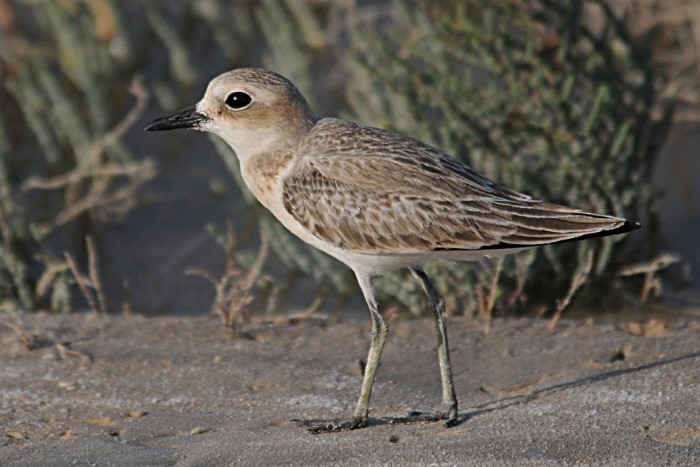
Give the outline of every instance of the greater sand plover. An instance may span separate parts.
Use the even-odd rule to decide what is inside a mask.
[[[246,68],[223,73],[210,82],[202,100],[194,106],[151,123],[145,130],[155,131],[188,128],[216,134],[233,148],[239,161],[242,177],[249,190],[285,227],[301,239],[346,264],[355,273],[372,318],[372,337],[359,399],[351,421],[316,427],[316,432],[352,429],[367,425],[369,400],[377,367],[389,328],[379,311],[372,277],[400,268],[409,268],[425,290],[438,333],[438,354],[442,384],[443,412],[434,417],[452,425],[458,420],[458,405],[452,380],[444,313],[444,299],[421,268],[430,259],[465,261],[508,254],[547,244],[625,233],[640,226],[626,219],[593,213],[536,200],[495,183],[435,147],[397,133],[316,115],[292,82],[275,72]]]

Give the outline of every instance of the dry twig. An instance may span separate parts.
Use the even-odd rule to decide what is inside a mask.
[[[285,324],[293,324],[305,322],[313,318],[320,321],[324,321],[329,318],[324,314],[319,314],[318,311],[323,303],[324,301],[324,297],[320,296],[315,298],[311,305],[304,310],[296,313],[287,314],[280,316],[266,316],[262,318],[261,323],[278,325]]]
[[[226,252],[226,268],[224,273],[218,280],[205,271],[199,270],[188,270],[187,273],[205,278],[214,285],[216,294],[215,302],[213,308],[215,313],[221,318],[222,322],[233,337],[239,335],[243,325],[249,321],[246,311],[247,307],[255,298],[252,291],[262,275],[262,268],[269,250],[269,242],[266,236],[261,232],[261,246],[254,262],[246,272],[239,263],[236,257],[236,251],[237,243],[232,222],[228,221],[227,227],[225,248]]]
[[[56,280],[58,275],[69,269],[69,264],[66,262],[53,262],[49,263],[37,282],[36,289],[36,295],[38,298],[42,298],[46,296]]]
[[[1,324],[13,330],[17,333],[19,340],[26,350],[30,351],[36,349],[37,335],[38,334],[34,333],[30,334],[23,329],[21,325],[9,322],[5,320],[1,320],[0,323]],[[18,319],[15,315],[15,319],[18,320]]]
[[[103,290],[98,268],[97,256],[95,251],[94,244],[91,237],[86,237],[86,242],[88,254],[88,261],[89,277],[84,276],[80,271],[72,255],[68,252],[64,252],[64,256],[74,278],[93,313],[100,315],[106,314],[107,310],[107,301]]]
[[[59,355],[62,359],[75,358],[79,359],[83,364],[87,364],[92,363],[93,359],[90,355],[84,353],[70,348],[68,344],[61,343],[59,342],[55,342],[55,347]]]
[[[660,271],[680,261],[680,256],[670,253],[664,253],[659,256],[650,262],[646,263],[639,263],[631,265],[622,269],[618,275],[622,277],[628,277],[636,275],[644,275],[643,283],[639,298],[639,303],[646,303],[651,293],[655,297],[659,297],[662,293],[662,284],[660,279],[655,275]]]
[[[106,314],[108,309],[107,302],[99,272],[98,259],[93,239],[90,235],[86,237],[86,242],[88,257],[89,272],[91,283],[97,299],[98,309],[100,314]]]
[[[144,183],[155,176],[155,166],[151,160],[128,163],[111,163],[103,160],[106,148],[118,141],[139,118],[145,109],[149,96],[142,82],[141,78],[137,76],[132,81],[129,90],[136,98],[135,104],[123,119],[111,130],[93,142],[81,163],[71,172],[52,178],[30,177],[23,186],[23,190],[39,189],[44,190],[65,189],[65,208],[53,220],[41,227],[44,234],[71,221],[86,212],[99,210],[123,214],[132,208],[136,193]],[[113,185],[118,177],[132,177],[129,183],[117,188]]]
[[[478,312],[484,321],[484,333],[488,334],[490,330],[490,326],[498,288],[498,282],[501,272],[504,259],[503,256],[496,261],[495,269],[490,282],[488,290],[488,294],[484,293],[483,287],[479,284],[476,289],[478,300],[479,311]]]
[[[593,250],[589,249],[586,263],[583,268],[574,277],[567,293],[563,299],[557,301],[557,307],[553,316],[548,326],[549,330],[553,330],[560,319],[564,310],[570,303],[575,294],[586,281],[591,271],[593,264]]]

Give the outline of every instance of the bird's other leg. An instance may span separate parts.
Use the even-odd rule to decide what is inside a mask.
[[[444,411],[442,418],[446,418],[446,425],[451,426],[457,423],[458,405],[454,387],[450,362],[448,341],[445,320],[445,302],[443,297],[437,289],[432,283],[422,268],[418,267],[411,267],[411,272],[421,283],[428,297],[429,303],[429,308],[434,317],[438,340],[438,354],[442,385],[442,403]]]
[[[360,396],[353,415],[353,421],[359,426],[363,426],[367,424],[368,414],[368,408],[374,380],[383,348],[385,342],[388,334],[388,326],[379,312],[375,289],[370,275],[356,273],[357,278],[370,312],[372,321],[371,338],[371,342],[364,373]]]

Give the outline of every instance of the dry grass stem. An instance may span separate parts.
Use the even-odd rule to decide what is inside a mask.
[[[557,306],[554,314],[548,326],[549,330],[553,330],[560,319],[565,308],[569,305],[575,294],[586,281],[592,269],[593,263],[593,250],[589,250],[588,253],[586,262],[584,267],[575,275],[565,296],[564,299],[557,301]]]
[[[488,293],[485,293],[483,288],[480,283],[477,287],[478,307],[479,305],[478,313],[484,322],[484,333],[486,334],[490,331],[490,327],[492,316],[498,290],[498,282],[501,274],[504,258],[502,257],[495,262],[495,269],[492,275],[488,288]]]
[[[105,296],[99,271],[98,257],[96,251],[93,238],[87,235],[86,239],[86,243],[88,255],[88,264],[91,283],[97,299],[98,309],[100,314],[106,314],[108,309],[107,301]]]
[[[285,325],[301,323],[313,319],[323,321],[327,320],[329,318],[324,314],[317,313],[324,301],[324,298],[319,296],[315,298],[312,304],[304,310],[294,313],[276,316],[266,316],[260,320],[261,324]]]
[[[131,301],[131,297],[129,281],[127,279],[123,279],[122,284],[122,296],[123,294],[122,313],[125,315],[131,315],[135,312]]]
[[[280,294],[283,288],[281,284],[275,283],[277,284],[273,284],[269,293],[265,306],[264,316],[270,316],[274,313],[277,308],[279,302]]]
[[[106,213],[115,212],[122,215],[133,207],[136,194],[143,184],[154,177],[156,173],[155,166],[151,160],[129,163],[103,161],[105,149],[119,140],[140,117],[146,107],[149,97],[140,77],[135,77],[128,90],[137,98],[134,106],[116,126],[92,143],[83,162],[69,173],[48,179],[40,177],[30,177],[23,185],[24,190],[38,189],[43,190],[64,189],[65,207],[52,221],[41,227],[44,234],[68,223],[84,213],[90,211]],[[130,183],[115,189],[115,181],[121,177],[131,177]]]
[[[665,337],[669,335],[669,331],[664,322],[658,319],[651,319],[644,324],[636,322],[624,323],[618,325],[618,328],[632,335],[648,337]]]
[[[101,157],[104,153],[106,147],[118,141],[139,119],[146,108],[150,96],[143,83],[143,79],[141,75],[136,75],[132,80],[129,86],[128,90],[136,99],[135,104],[120,122],[111,130],[106,133],[94,143],[89,153],[90,155],[89,160],[96,166],[102,165]]]
[[[83,364],[87,364],[92,363],[93,360],[91,356],[73,349],[70,349],[67,344],[56,342],[55,347],[59,355],[62,359],[75,358],[79,359]]]
[[[0,324],[5,326],[15,331],[17,334],[20,342],[26,350],[30,351],[36,349],[37,336],[36,332],[31,334],[24,330],[20,324],[13,323],[5,320],[1,320]],[[16,315],[16,313],[14,313],[16,320],[19,320]]]
[[[54,263],[50,263],[44,271],[37,282],[36,289],[36,295],[39,299],[46,297],[56,281],[57,276],[70,268],[68,262],[58,262]]]
[[[535,251],[528,251],[522,253],[513,255],[513,259],[515,267],[515,287],[509,297],[505,308],[510,309],[515,305],[518,300],[524,298],[523,296],[528,276],[528,271],[536,257]]]
[[[98,310],[95,300],[90,290],[90,287],[88,283],[88,279],[85,278],[80,271],[72,255],[68,252],[64,252],[64,256],[73,276],[89,306],[92,311],[97,314]]]
[[[6,249],[10,249],[13,241],[13,233],[12,229],[8,223],[6,215],[2,205],[0,203],[0,237],[2,240],[2,244]]]
[[[445,283],[439,289],[443,291],[443,296],[445,300],[445,315],[448,319],[456,315],[456,313],[460,306],[460,302],[463,294],[461,291],[463,286],[461,282],[444,262],[440,262],[440,273]],[[463,311],[462,314],[468,314],[468,311]]]
[[[97,315],[102,315],[107,313],[107,302],[99,275],[97,257],[92,239],[87,236],[86,241],[88,256],[88,270],[89,278],[83,275],[77,265],[72,255],[68,252],[64,252],[64,256],[73,276],[89,306],[93,313]]]
[[[112,163],[106,163],[99,167],[88,171],[72,172],[47,179],[39,177],[30,177],[23,185],[23,189],[27,190],[36,189],[48,190],[55,189],[60,189],[69,186],[77,185],[87,179],[100,178],[114,178],[120,176],[139,174],[145,167],[144,163],[137,163],[125,165]],[[148,165],[153,166],[152,162],[148,161]]]
[[[638,275],[644,275],[643,283],[639,298],[639,304],[646,303],[651,293],[655,297],[659,297],[663,292],[661,280],[657,277],[657,273],[676,263],[680,262],[680,256],[670,253],[663,253],[649,263],[637,263],[624,268],[619,272],[618,276],[623,277],[628,277]]]
[[[301,319],[304,320],[309,319],[317,313],[324,301],[324,298],[321,296],[317,296],[314,300],[311,305],[301,312],[300,315]]]
[[[240,265],[236,257],[237,242],[232,222],[228,222],[225,242],[226,264],[224,273],[218,280],[204,270],[188,270],[187,273],[205,278],[214,285],[216,296],[213,308],[232,337],[240,335],[242,327],[249,322],[246,310],[255,297],[252,291],[262,276],[262,268],[269,252],[269,242],[265,234],[261,233],[261,244],[256,258],[251,266],[246,270]]]
[[[0,320],[0,324],[16,332],[20,342],[27,351],[31,351],[36,350],[40,341],[43,348],[47,344],[52,344],[60,358],[64,359],[71,358],[77,358],[84,364],[92,363],[93,359],[91,356],[79,351],[70,348],[70,342],[59,342],[45,335],[40,335],[38,329],[31,333],[25,330],[22,325],[21,319],[16,310],[9,309],[9,314],[14,318],[14,322],[9,321],[4,319]]]

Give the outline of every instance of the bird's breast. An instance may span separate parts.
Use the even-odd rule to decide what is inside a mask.
[[[248,188],[259,201],[267,208],[272,211],[275,206],[281,198],[281,179],[287,167],[291,162],[291,156],[283,154],[275,154],[261,153],[241,161],[241,169],[242,177]]]

